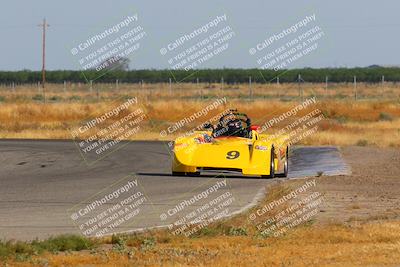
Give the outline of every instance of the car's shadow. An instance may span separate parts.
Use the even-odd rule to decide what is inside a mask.
[[[239,179],[256,179],[258,180],[263,179],[268,180],[268,178],[262,178],[258,176],[247,176],[235,175],[223,173],[218,173],[212,174],[210,173],[202,174],[198,176],[177,176],[173,175],[170,173],[146,173],[140,172],[135,174],[142,176],[161,176],[168,177],[187,178],[197,178],[201,179],[208,178],[220,178]]]

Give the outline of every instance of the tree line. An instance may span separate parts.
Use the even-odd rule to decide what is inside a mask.
[[[295,82],[299,80],[299,74],[302,81],[309,82],[325,82],[327,78],[329,82],[353,82],[354,76],[357,76],[357,82],[368,82],[372,83],[381,82],[384,75],[384,81],[395,82],[400,81],[400,68],[392,67],[368,67],[366,68],[321,68],[317,69],[311,68],[284,70],[275,71],[271,70],[247,69],[207,69],[187,71],[183,70],[156,70],[152,69],[138,70],[112,70],[105,73],[100,73],[92,70],[88,71],[56,70],[46,72],[46,80],[51,83],[76,82],[87,82],[92,80],[98,83],[112,83],[116,81],[130,83],[138,83],[142,81],[149,83],[154,83],[167,82],[171,79],[172,82],[222,82],[231,84],[236,83],[248,83],[251,76],[251,82],[261,83],[276,82],[278,76],[281,83]],[[35,71],[24,70],[20,71],[0,71],[0,83],[16,83],[20,84],[29,83],[36,83],[41,81],[41,71]]]

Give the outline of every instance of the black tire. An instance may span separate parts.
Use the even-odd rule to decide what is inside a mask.
[[[284,170],[283,177],[288,177],[289,160],[289,148],[287,148],[286,151],[286,159],[284,167]]]
[[[275,176],[275,170],[274,153],[275,155],[274,151],[274,147],[272,147],[271,150],[271,154],[270,161],[269,166],[270,164],[270,175],[262,175],[262,178],[274,178]]]
[[[185,176],[186,173],[184,172],[172,172],[172,176]]]
[[[185,174],[187,174],[187,175],[192,177],[196,177],[200,176],[200,172],[189,172]]]
[[[288,176],[289,159],[288,149],[287,147],[286,153],[286,157],[284,165],[284,171],[285,172],[281,173],[275,175],[276,177],[285,178]]]

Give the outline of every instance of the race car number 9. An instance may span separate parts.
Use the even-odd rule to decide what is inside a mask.
[[[227,152],[226,158],[229,159],[235,159],[239,157],[240,155],[239,151],[231,151]]]

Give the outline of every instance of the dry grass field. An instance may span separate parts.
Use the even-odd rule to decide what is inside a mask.
[[[129,245],[112,249],[112,245],[105,245],[95,253],[90,251],[53,254],[48,253],[38,257],[34,257],[30,262],[13,262],[8,266],[397,266],[400,261],[400,238],[399,234],[400,226],[398,222],[364,224],[359,226],[347,226],[333,225],[322,227],[300,227],[284,237],[265,239],[259,239],[247,236],[212,236],[192,239],[170,238],[147,249],[141,247],[143,240],[134,237],[126,240]],[[163,237],[152,234],[158,239]]]
[[[395,84],[358,84],[356,92],[353,84],[333,84],[326,88],[324,84],[252,84],[250,90],[249,85],[203,84],[159,84],[118,84],[94,84],[91,90],[88,85],[79,84],[56,85],[51,84],[46,87],[45,95],[43,89],[32,86],[18,86],[14,88],[0,87],[0,138],[71,139],[71,130],[86,121],[104,113],[131,97],[137,97],[140,105],[146,110],[147,119],[141,124],[141,132],[127,139],[172,139],[201,124],[208,119],[229,108],[235,108],[248,114],[253,120],[254,124],[263,125],[271,119],[291,110],[303,101],[315,96],[317,102],[267,131],[272,133],[315,109],[321,110],[325,120],[320,122],[316,133],[302,140],[301,144],[336,145],[364,145],[400,147],[400,87]],[[226,97],[226,103],[211,111],[206,115],[186,125],[172,134],[160,137],[160,131],[189,116],[203,109],[215,100]],[[121,113],[118,119],[126,113]],[[357,92],[357,101],[354,93]]]

